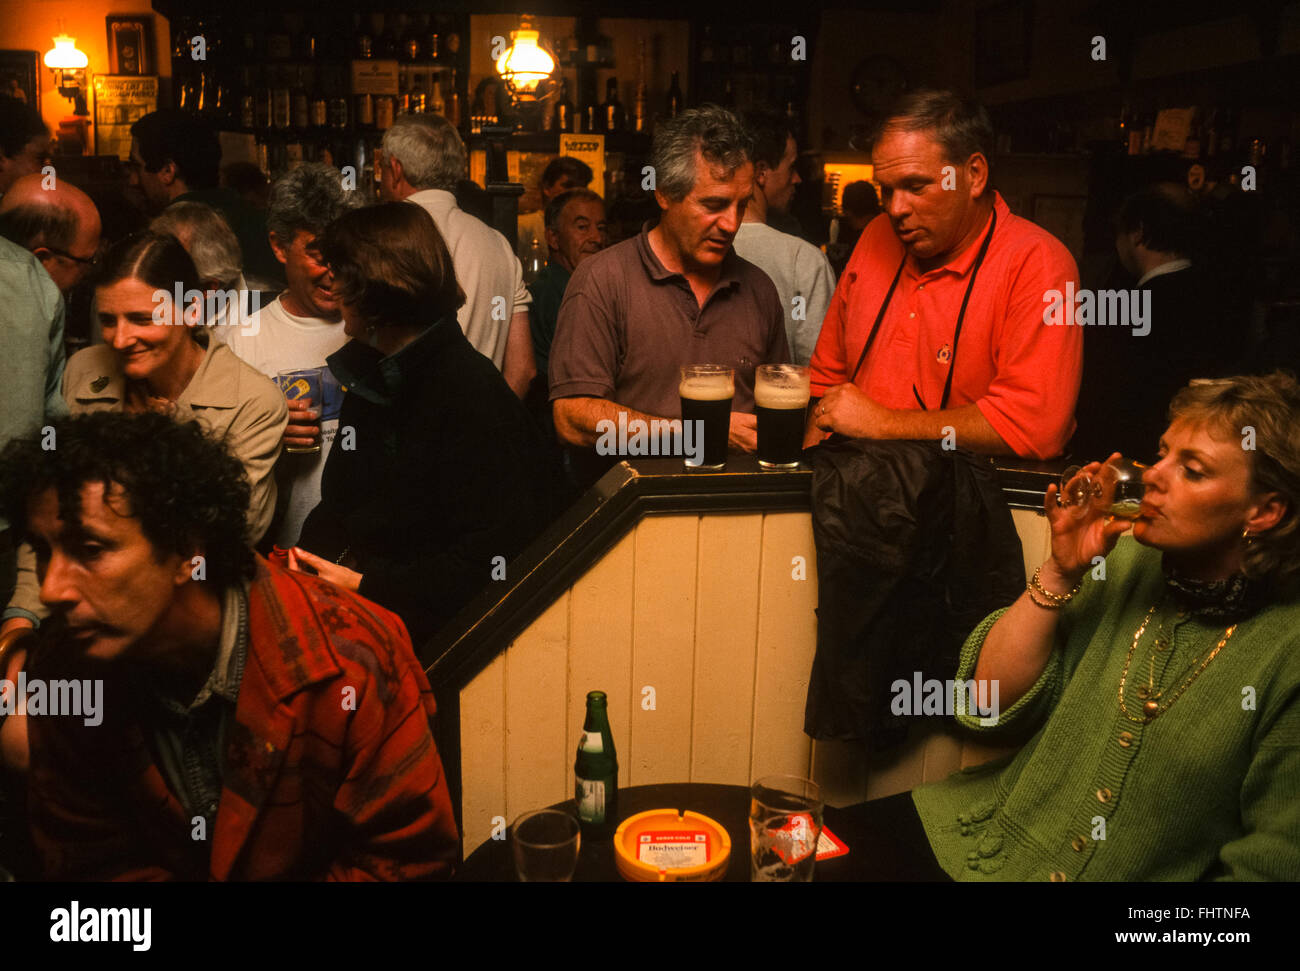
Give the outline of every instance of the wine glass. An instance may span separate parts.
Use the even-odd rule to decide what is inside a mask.
[[[1085,473],[1082,466],[1070,466],[1061,477],[1056,500],[1059,506],[1070,508],[1091,508],[1104,515],[1124,519],[1138,519],[1145,488],[1141,477],[1148,467],[1131,459],[1121,456],[1108,461],[1094,474]]]

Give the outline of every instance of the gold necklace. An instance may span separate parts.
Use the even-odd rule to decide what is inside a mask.
[[[1166,703],[1159,704],[1163,693],[1154,690],[1154,665],[1155,653],[1169,647],[1170,643],[1161,639],[1164,632],[1162,620],[1151,657],[1149,679],[1145,691],[1140,686],[1137,693],[1143,700],[1143,717],[1138,717],[1130,713],[1125,703],[1124,694],[1128,672],[1138,643],[1157,609],[1163,601],[1157,601],[1150,609],[1135,634],[1127,656],[1119,687],[1119,703],[1121,711],[1128,720],[1140,724],[1147,724],[1166,711],[1183,693],[1217,655],[1233,635],[1238,625],[1234,624],[1228,627],[1209,654],[1202,660],[1194,657],[1189,665],[1174,681],[1180,680],[1195,667],[1190,677],[1183,681]]]

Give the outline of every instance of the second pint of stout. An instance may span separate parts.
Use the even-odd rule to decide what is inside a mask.
[[[697,463],[694,457],[688,453],[685,464],[689,468],[717,471],[725,468],[731,410],[734,393],[734,372],[732,368],[715,365],[691,365],[682,367],[679,389],[683,422],[703,421],[703,460]]]
[[[806,411],[810,396],[810,369],[806,366],[776,364],[758,366],[756,374],[755,393],[758,443],[757,454],[760,467],[771,470],[796,469],[799,463],[806,421]]]

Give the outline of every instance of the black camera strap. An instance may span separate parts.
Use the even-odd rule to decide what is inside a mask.
[[[955,328],[948,373],[939,409],[945,409],[949,399],[955,371],[958,343],[968,305],[978,274],[987,254],[996,225],[997,212],[994,208],[989,229],[982,243],[972,267],[971,276],[960,309]],[[906,262],[906,253],[899,266],[882,303],[865,345],[848,382],[854,382],[876,338],[884,316],[897,286]],[[914,387],[914,391],[921,406],[925,407]]]

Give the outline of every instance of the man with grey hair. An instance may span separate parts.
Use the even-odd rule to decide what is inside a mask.
[[[946,440],[971,451],[1045,459],[1061,454],[1070,436],[1082,365],[1082,334],[1078,328],[1047,326],[1043,317],[1046,298],[1078,289],[1078,271],[1068,250],[1045,230],[1012,213],[989,181],[992,128],[983,107],[945,91],[907,93],[881,124],[871,152],[884,212],[866,227],[833,295],[811,362],[812,407],[804,445],[812,445],[834,432],[855,439]]]
[[[267,222],[270,246],[284,269],[288,287],[276,300],[253,315],[243,327],[230,329],[226,341],[237,356],[273,380],[282,371],[320,368],[322,401],[305,397],[289,401],[290,417],[277,470],[281,507],[268,534],[281,548],[295,545],[307,514],[320,502],[320,477],[337,432],[342,393],[325,360],[347,342],[340,305],[333,292],[333,279],[319,252],[317,240],[329,224],[360,201],[343,187],[341,174],[328,164],[301,164],[278,180],[271,191]]]
[[[226,341],[231,327],[243,326],[259,308],[253,304],[249,288],[242,271],[242,255],[237,238],[221,213],[210,205],[198,202],[175,202],[150,223],[150,229],[173,236],[182,244],[194,262],[209,304],[214,309],[205,322],[214,337]]]
[[[734,367],[735,391],[729,439],[733,448],[752,452],[756,446],[754,387],[756,365],[789,362],[783,309],[775,286],[762,270],[738,256],[731,247],[753,192],[752,140],[738,119],[728,110],[711,105],[685,112],[656,129],[653,151],[655,197],[662,214],[656,226],[648,223],[637,236],[587,258],[576,269],[565,292],[550,358],[550,395],[558,438],[572,447],[582,480],[599,473],[601,465],[589,451],[598,440],[601,421],[680,419],[679,368],[700,362]]]
[[[408,201],[429,211],[452,257],[456,278],[467,298],[458,312],[458,321],[471,345],[494,362],[515,394],[524,399],[536,371],[530,333],[528,309],[531,298],[524,286],[520,262],[503,235],[458,207],[453,193],[466,168],[466,150],[458,132],[444,117],[429,115],[400,115],[384,135],[376,166],[380,173],[380,198],[386,201]]]

